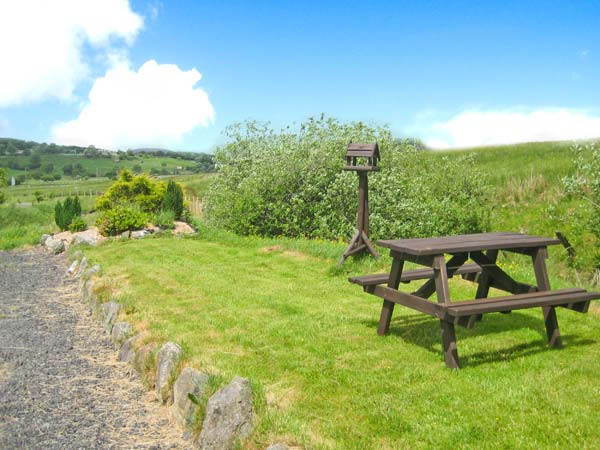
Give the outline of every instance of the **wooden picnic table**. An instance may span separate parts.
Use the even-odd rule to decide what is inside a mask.
[[[471,328],[485,313],[500,312],[507,313],[513,310],[537,307],[542,308],[548,341],[551,347],[561,346],[561,342],[555,307],[559,306],[583,313],[587,312],[591,300],[600,298],[600,293],[587,291],[580,288],[551,290],[545,261],[548,256],[547,247],[561,242],[557,239],[507,232],[499,232],[418,239],[380,240],[378,244],[389,249],[393,261],[390,273],[352,277],[348,280],[363,287],[364,291],[384,299],[378,327],[378,334],[383,335],[388,332],[395,304],[400,304],[430,315],[440,320],[442,332],[442,344],[446,365],[451,368],[460,368],[456,343],[455,324]],[[515,280],[496,264],[499,250],[530,256],[536,280],[536,286]],[[447,280],[455,275],[459,275],[478,284],[475,300],[452,301]],[[415,280],[428,280],[412,294],[403,292],[398,289],[401,282],[408,283]],[[402,271],[406,261],[422,265],[428,268],[408,271]],[[507,292],[509,296],[487,298],[491,287]],[[428,300],[435,292],[437,297],[437,303]]]

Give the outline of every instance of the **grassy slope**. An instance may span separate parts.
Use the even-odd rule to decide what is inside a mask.
[[[373,272],[390,262],[350,261],[343,272],[334,269],[336,255],[343,250],[343,245],[298,241],[248,239],[201,230],[201,239],[151,239],[139,242],[118,242],[85,251],[119,287],[119,299],[128,305],[126,318],[160,341],[173,340],[182,344],[189,365],[229,378],[235,375],[251,377],[256,386],[259,409],[258,429],[249,448],[263,448],[275,439],[309,449],[484,448],[591,448],[599,445],[600,390],[594,388],[600,365],[599,321],[596,317],[562,310],[558,312],[566,347],[560,351],[547,349],[539,310],[489,315],[472,330],[458,329],[459,350],[464,368],[457,373],[446,369],[440,351],[439,324],[433,319],[399,306],[396,311],[389,336],[381,338],[375,332],[381,302],[346,282],[347,273]],[[455,295],[466,298],[473,296],[472,286],[460,280],[451,286]],[[332,257],[326,260],[298,252],[298,248]],[[506,261],[507,270],[522,270]],[[532,281],[530,273],[523,273],[524,280]]]

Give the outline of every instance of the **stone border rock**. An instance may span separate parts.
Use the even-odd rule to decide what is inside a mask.
[[[214,393],[206,402],[203,422],[200,434],[194,439],[195,447],[202,450],[232,450],[238,447],[241,442],[250,438],[254,428],[254,412],[250,382],[247,378],[237,377]],[[184,367],[175,378],[183,352],[182,348],[176,343],[167,342],[158,350],[154,364],[156,371],[151,376],[151,385],[154,389],[159,400],[169,406],[169,410],[176,422],[189,431],[210,389],[210,376],[190,367]],[[97,265],[88,268],[88,259],[80,252],[75,252],[73,261],[66,272],[66,276],[78,281],[81,297],[97,315],[99,321],[112,340],[120,361],[128,362],[141,378],[148,375],[146,366],[149,359],[154,357],[156,344],[150,343],[137,348],[136,343],[141,337],[128,322],[117,322],[122,305],[112,300],[98,305],[99,300],[93,288],[102,269]],[[266,450],[288,450],[285,445],[275,442]]]

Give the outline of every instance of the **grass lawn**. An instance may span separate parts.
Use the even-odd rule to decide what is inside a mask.
[[[249,377],[253,382],[258,409],[256,433],[245,448],[259,449],[276,440],[310,449],[486,448],[598,448],[600,444],[600,385],[596,377],[600,371],[600,322],[594,313],[584,315],[561,309],[557,312],[565,346],[560,350],[547,349],[541,311],[533,310],[486,316],[473,330],[457,328],[458,346],[463,370],[447,370],[442,359],[438,321],[400,306],[396,308],[389,335],[381,338],[375,333],[381,302],[346,281],[348,275],[374,272],[386,267],[390,259],[351,261],[341,269],[335,269],[335,259],[343,250],[343,244],[238,237],[202,229],[199,238],[151,238],[140,241],[117,241],[85,250],[89,259],[102,265],[105,277],[113,281],[116,297],[127,306],[125,318],[155,341],[173,340],[184,347],[186,363],[227,380],[236,375]],[[459,280],[452,284],[454,296],[471,297],[475,291],[469,283]],[[533,281],[533,275],[506,259],[507,269],[520,271],[524,281]],[[565,286],[551,272],[554,288]]]

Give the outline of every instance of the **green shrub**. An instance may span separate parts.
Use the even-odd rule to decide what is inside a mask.
[[[0,205],[4,204],[6,201],[6,194],[4,192],[0,191]]]
[[[113,236],[129,230],[136,230],[141,228],[147,223],[147,215],[142,211],[137,208],[129,206],[117,206],[111,209],[103,211],[98,218],[96,224],[100,232],[101,233],[106,236]]]
[[[80,217],[74,217],[69,227],[69,231],[74,232],[78,232],[83,231],[87,229],[87,226],[84,220]]]
[[[60,229],[64,231],[68,229],[72,222],[75,218],[81,216],[81,206],[79,200],[77,196],[73,197],[68,196],[62,203],[59,200],[55,205],[55,222]]]
[[[146,175],[142,175],[134,176],[130,171],[125,169],[120,172],[118,180],[112,184],[104,194],[97,199],[96,204],[96,209],[101,210],[108,210],[119,206],[134,205],[147,213],[154,213],[160,210],[165,190],[165,184],[151,179]]]
[[[182,189],[180,185],[171,180],[167,183],[167,187],[163,197],[162,204],[163,210],[168,211],[172,211],[174,215],[174,220],[179,220],[182,215],[184,207],[184,197]]]
[[[595,237],[594,262],[596,269],[600,269],[600,147],[593,143],[584,145],[576,144],[571,149],[574,155],[574,164],[577,172],[571,177],[565,177],[562,181],[565,193],[572,196],[577,196],[586,200],[587,205],[592,212],[588,227]]]
[[[230,143],[218,149],[215,156],[217,171],[206,197],[205,216],[209,223],[245,235],[317,237],[331,239],[348,239],[356,226],[358,179],[355,173],[343,171],[344,156],[348,142],[378,142],[382,153],[381,171],[370,174],[370,228],[373,238],[419,237],[485,231],[488,227],[489,212],[486,206],[486,187],[482,177],[475,171],[473,159],[468,157],[445,159],[433,158],[410,141],[395,141],[388,128],[368,126],[360,122],[340,123],[334,119],[321,117],[317,119],[311,118],[295,131],[288,128],[277,134],[267,125],[250,122],[235,125],[225,130]]]
[[[165,229],[174,229],[175,213],[170,210],[163,210],[155,215],[154,220],[154,224],[159,227]]]

